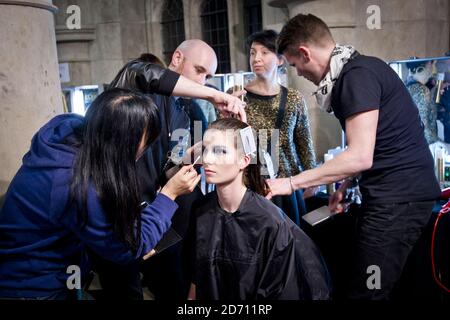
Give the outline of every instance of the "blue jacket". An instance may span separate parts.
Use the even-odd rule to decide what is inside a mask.
[[[10,185],[6,197],[4,205],[0,213],[0,297],[41,297],[48,296],[66,289],[66,280],[71,273],[67,273],[68,266],[81,264],[87,248],[106,259],[121,264],[128,264],[151,250],[170,226],[172,216],[177,208],[176,203],[160,193],[153,203],[144,209],[142,215],[142,227],[141,246],[135,256],[113,233],[111,224],[107,220],[94,189],[89,190],[87,199],[88,221],[85,227],[81,228],[77,222],[77,215],[74,208],[67,208],[73,165],[77,149],[64,141],[74,137],[74,129],[82,124],[83,118],[73,114],[58,115],[43,126],[33,138],[30,150],[23,158],[23,163]]]

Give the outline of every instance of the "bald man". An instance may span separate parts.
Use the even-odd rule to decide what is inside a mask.
[[[205,85],[206,81],[215,74],[217,67],[217,57],[215,52],[208,44],[201,40],[195,39],[190,40],[186,40],[179,45],[173,54],[169,67],[172,70],[202,85]]]
[[[217,67],[217,57],[213,49],[202,40],[194,39],[182,42],[173,53],[169,68],[185,77],[202,85],[215,74]],[[207,128],[208,122],[199,104],[193,99],[177,99],[177,106],[182,107],[189,117],[190,119],[190,126],[191,142],[195,143],[194,137],[199,140]],[[195,129],[196,125],[202,128],[201,135],[199,131],[195,136]]]
[[[178,142],[178,137],[175,133],[179,133],[181,128],[190,131],[190,121],[189,116],[184,109],[179,107],[176,101],[178,97],[190,97],[203,99],[211,101],[221,113],[227,115],[238,114],[242,121],[246,121],[246,117],[243,103],[237,98],[205,86],[205,82],[214,75],[217,68],[217,57],[213,49],[202,40],[194,39],[182,42],[174,52],[168,69],[137,59],[126,64],[111,83],[109,87],[118,87],[130,89],[150,95],[159,109],[162,125],[160,137],[152,147],[150,152],[138,162],[138,168],[141,168],[142,192],[145,200],[153,200],[159,187],[165,183],[164,170],[167,166],[168,154]]]
[[[242,121],[246,121],[246,117],[243,103],[237,98],[211,88],[204,86],[206,80],[215,74],[217,67],[217,57],[213,49],[205,41],[192,39],[182,42],[174,52],[170,63],[167,69],[160,66],[137,59],[129,62],[121,69],[115,79],[111,82],[110,87],[119,87],[137,91],[149,95],[158,107],[161,120],[161,129],[160,136],[137,163],[142,196],[143,200],[150,202],[155,198],[157,190],[165,184],[167,178],[165,173],[167,169],[171,167],[171,162],[168,156],[178,142],[178,137],[189,133],[190,127],[190,119],[186,109],[176,102],[180,97],[188,97],[209,100],[225,115],[238,114]],[[184,242],[181,241],[147,260],[143,266],[129,266],[121,267],[112,265],[103,261],[97,262],[101,283],[107,298],[119,299],[142,299],[142,290],[138,273],[140,267],[145,276],[145,282],[150,288],[156,299],[186,299],[190,280],[186,276],[184,265],[188,265],[186,259],[182,259]],[[176,201],[179,207],[172,220],[172,226],[183,237],[187,231],[191,203],[203,194],[197,187],[192,194],[178,197]]]

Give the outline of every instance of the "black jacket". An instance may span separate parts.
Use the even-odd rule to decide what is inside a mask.
[[[192,251],[191,255],[195,261],[192,266],[193,280],[196,286],[198,300],[225,300],[229,301],[254,300],[326,300],[331,298],[331,283],[328,271],[320,252],[312,240],[277,207],[268,200],[252,191],[247,190],[237,211],[233,213],[225,212],[219,205],[216,191],[210,193],[193,205],[196,222],[195,239],[191,246]]]

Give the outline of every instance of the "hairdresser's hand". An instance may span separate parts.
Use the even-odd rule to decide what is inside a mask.
[[[192,192],[200,180],[201,176],[197,174],[195,170],[192,165],[188,165],[182,167],[167,183],[160,192],[173,200],[180,195],[185,194]]]
[[[240,90],[232,92],[230,94],[238,98],[242,101],[245,96],[247,92],[246,90]],[[228,90],[227,93],[229,93]]]
[[[241,90],[238,89],[241,87],[237,86],[232,86],[225,92],[228,94],[230,94],[241,99],[241,102],[245,96],[247,92],[247,91],[243,89]]]
[[[305,189],[304,190],[302,196],[303,199],[306,199],[312,197],[316,195],[319,189],[319,187],[310,187]]]
[[[339,189],[334,192],[329,199],[329,204],[328,204],[330,212],[341,213],[345,211],[346,207],[346,205],[342,203],[345,197],[346,193],[347,187],[346,183],[343,183],[339,188]]]
[[[235,115],[237,115],[240,120],[247,123],[247,117],[244,109],[246,104],[238,98],[229,94],[217,90],[213,90],[215,91],[210,100],[217,108],[221,114],[225,117],[229,117]]]
[[[273,196],[280,195],[288,195],[292,194],[293,190],[292,190],[289,178],[280,178],[276,179],[269,179],[265,181],[269,184],[270,191],[266,196],[267,199],[271,199]]]

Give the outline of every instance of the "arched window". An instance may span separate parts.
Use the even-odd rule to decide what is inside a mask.
[[[202,3],[201,12],[201,16],[203,36],[203,40],[213,47],[217,55],[218,61],[218,66],[217,73],[230,73],[230,61],[229,44],[228,27],[227,4],[227,0],[206,0]]]
[[[245,29],[244,39],[246,39],[252,34],[258,31],[262,31],[262,15],[261,0],[244,0],[244,31]],[[249,56],[249,52],[247,49],[246,53],[247,57],[247,65],[249,71],[250,69]]]
[[[164,7],[162,11],[162,18],[161,22],[162,28],[163,50],[164,60],[168,66],[169,62],[170,63],[172,55],[175,50],[181,42],[185,40],[184,18],[183,13],[183,5],[182,0],[166,0]]]
[[[261,0],[244,0],[244,17],[245,35],[245,39],[251,34],[258,31],[262,31],[262,17]]]

